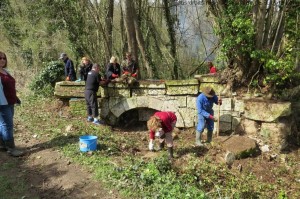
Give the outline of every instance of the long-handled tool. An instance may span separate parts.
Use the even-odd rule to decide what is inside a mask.
[[[217,136],[218,138],[220,131],[220,100],[219,102],[220,98],[221,95],[219,91],[218,102],[218,123]]]

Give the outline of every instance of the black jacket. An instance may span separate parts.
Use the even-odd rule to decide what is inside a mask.
[[[85,88],[85,90],[91,90],[95,92],[97,92],[98,91],[101,79],[101,77],[99,73],[93,70],[89,71],[91,72],[88,72]]]

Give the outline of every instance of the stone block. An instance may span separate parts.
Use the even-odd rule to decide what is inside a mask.
[[[196,108],[196,98],[198,97],[189,96],[188,95],[186,99],[187,101],[187,108],[197,109]]]
[[[148,98],[149,104],[149,108],[151,108],[157,110],[162,110],[164,105],[165,97],[159,98],[150,97]]]
[[[224,90],[226,90],[226,85],[224,84],[209,83],[205,83],[201,82],[199,86],[199,91],[202,92],[203,88],[208,86],[214,89],[214,90],[218,96],[221,95],[221,98],[224,94]],[[231,95],[231,93],[226,93],[225,97],[226,96]]]
[[[241,118],[239,117],[232,117],[232,125],[231,129],[234,130],[238,127],[237,126],[241,123]]]
[[[139,81],[139,83],[130,87],[131,91],[131,95],[134,96],[138,96],[153,95],[151,96],[165,95],[166,93],[166,87],[164,81],[155,81],[151,80],[153,81]]]
[[[195,126],[197,119],[197,113],[195,109],[185,108],[179,108],[176,113],[177,119],[176,127],[183,128],[188,128],[195,127]]]
[[[238,124],[234,130],[237,134],[242,134],[240,135],[246,134],[252,136],[257,136],[258,132],[259,132],[260,126],[258,122],[253,120],[251,120],[244,118],[246,119],[242,119],[239,124]]]
[[[220,121],[220,132],[227,132],[232,130],[231,126],[231,122],[226,122]],[[217,130],[218,126],[218,122],[215,122],[214,126],[215,126],[214,130]]]
[[[136,97],[137,101],[137,107],[141,108],[145,107],[143,108],[148,108],[149,106],[149,102],[148,98],[150,97],[144,96],[138,96],[140,97]]]
[[[119,103],[115,105],[116,106],[111,107],[110,111],[117,117],[118,117],[127,110],[125,108],[123,104],[124,103]]]
[[[245,105],[245,117],[252,120],[267,122],[272,122],[276,121],[279,117],[282,117],[291,115],[291,103],[289,102],[277,102],[261,100],[256,100],[252,99],[250,100],[246,100],[244,101]]]
[[[286,148],[288,144],[287,143],[287,139],[290,134],[291,136],[292,131],[292,127],[291,120],[289,119],[280,119],[279,122],[265,123],[264,121],[261,125],[261,129],[260,133],[263,137],[267,138],[269,142],[277,148],[277,149],[282,150]]]
[[[55,88],[54,95],[59,98],[69,98],[80,97],[84,98],[85,82],[83,81],[79,82],[63,81],[61,82],[57,82],[55,86]],[[98,93],[97,91],[97,96],[100,97],[101,97],[101,90],[99,89]]]
[[[105,118],[108,114],[109,116],[110,111],[109,106],[109,98],[100,98],[99,101],[99,113],[101,118]]]
[[[244,100],[242,99],[234,98],[233,101],[233,110],[241,113],[244,113],[245,109]]]
[[[243,136],[234,136],[230,137],[223,142],[223,148],[227,151],[233,152],[235,155],[237,159],[249,157],[254,155],[257,151],[256,141],[250,138]]]
[[[220,121],[223,122],[231,123],[232,122],[232,118],[231,111],[221,111],[220,114]],[[214,115],[217,119],[218,118],[218,114],[216,111]]]
[[[168,80],[164,83],[166,83],[167,92],[165,93],[168,95],[187,95],[198,94],[199,90],[198,91],[199,84],[197,80]]]
[[[137,108],[137,98],[135,97],[130,97],[132,98],[127,98],[122,101],[123,103],[123,105],[126,111],[130,110],[131,109]]]
[[[215,75],[195,75],[194,78],[198,80],[199,81],[201,82],[199,83],[218,83],[219,81],[218,77]]]

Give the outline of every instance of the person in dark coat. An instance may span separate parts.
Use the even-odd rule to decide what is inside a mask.
[[[110,60],[110,62],[107,66],[106,71],[106,78],[110,80],[112,80],[120,77],[121,75],[121,68],[119,64],[118,62],[117,64],[117,58],[113,56],[112,56]]]
[[[138,71],[139,69],[137,64],[135,60],[132,59],[132,54],[129,52],[127,52],[126,55],[126,59],[124,60],[123,61],[121,65],[123,72],[124,75],[128,75],[137,79],[138,79]]]
[[[64,61],[63,62],[65,63],[65,75],[66,79],[64,80],[69,81],[75,81],[76,79],[76,74],[73,62],[71,59],[69,59],[66,53],[61,53],[60,57],[58,58]]]
[[[81,63],[79,72],[80,76],[80,79],[76,81],[86,81],[87,79],[88,72],[90,72],[92,68],[93,65],[91,61],[88,57],[83,57],[82,60],[82,65]]]
[[[97,92],[98,92],[101,80],[101,77],[99,73],[100,72],[100,68],[99,64],[95,63],[92,67],[92,70],[88,73],[85,87],[85,91],[84,93],[86,102],[88,118],[87,119],[88,122],[94,122],[92,123],[99,125],[104,123],[98,119],[99,115],[98,104],[97,96]]]

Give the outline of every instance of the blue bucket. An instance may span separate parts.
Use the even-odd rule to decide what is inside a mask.
[[[91,151],[95,151],[97,148],[97,136],[85,135],[86,136],[81,136],[79,139],[79,143],[80,151],[84,152]]]

